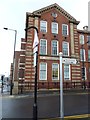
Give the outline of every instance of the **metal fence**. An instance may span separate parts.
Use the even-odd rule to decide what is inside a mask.
[[[76,82],[69,81],[71,82],[63,82],[63,88],[66,89],[81,89],[86,88],[86,89],[90,88],[90,81],[86,81]],[[49,89],[47,90],[52,89],[60,89],[60,82],[38,82],[37,84],[37,88],[38,90],[43,89]],[[19,82],[19,87],[18,85],[19,91],[19,93],[22,93],[30,91],[30,90],[34,90],[34,82],[27,82],[23,81],[25,82]]]

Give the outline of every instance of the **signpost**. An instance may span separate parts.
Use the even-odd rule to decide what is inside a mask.
[[[62,63],[67,64],[76,64],[77,62],[77,60],[73,58],[62,58]]]
[[[61,51],[59,54],[60,59],[59,57],[60,63],[60,71],[59,69],[60,73],[60,116],[62,120],[64,119],[64,109],[63,96],[63,79],[62,72],[63,74],[62,69],[62,63],[65,64],[77,64],[77,60],[73,58],[64,58],[62,57],[63,55]]]

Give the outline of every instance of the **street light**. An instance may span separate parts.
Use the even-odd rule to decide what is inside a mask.
[[[38,36],[35,34],[34,42],[33,47],[34,51],[33,55],[34,54],[36,58],[34,59],[36,60],[34,65],[35,69],[35,79],[34,92],[34,99],[33,112],[33,120],[37,120],[37,71],[38,57]],[[37,27],[33,26],[31,26],[25,29],[25,31],[26,31],[30,29],[35,29],[38,35],[38,31]],[[26,35],[26,37],[27,37],[27,36]],[[36,39],[36,37],[37,37],[37,38]]]
[[[87,42],[81,45],[82,51],[82,78],[84,81],[84,91],[86,89],[85,80],[85,70],[84,57],[84,45],[90,42],[88,40]]]
[[[10,95],[12,95],[12,91],[13,87],[14,77],[15,65],[15,52],[16,42],[17,30],[6,28],[3,29],[13,31],[15,32],[15,34],[14,47],[13,60],[13,72],[11,81],[10,90]]]

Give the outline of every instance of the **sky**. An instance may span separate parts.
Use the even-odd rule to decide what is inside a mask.
[[[15,36],[15,32],[10,30],[5,30],[2,28],[6,27],[10,29],[18,30],[17,31],[16,46],[16,50],[20,50],[21,37],[22,38],[26,37],[25,36],[25,30],[24,32],[25,26],[26,12],[32,12],[39,9],[55,3],[56,3],[60,6],[75,18],[76,18],[76,20],[80,21],[80,24],[78,25],[78,29],[83,29],[83,26],[88,25],[88,4],[89,0],[0,0],[0,75],[4,74],[4,75],[8,76],[10,73],[10,67],[12,60],[13,62],[14,45]]]

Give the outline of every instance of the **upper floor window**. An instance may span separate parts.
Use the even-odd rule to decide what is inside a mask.
[[[47,63],[42,62],[41,64],[40,62],[40,80],[47,80]]]
[[[52,46],[51,44],[52,48],[52,55],[58,55],[58,41],[56,40],[52,40]]]
[[[90,50],[88,50],[88,60],[90,63]]]
[[[69,43],[67,42],[63,42],[62,45],[62,51],[64,56],[69,56]]]
[[[40,31],[43,32],[47,32],[47,21],[45,21],[41,20],[40,23]]]
[[[80,44],[84,44],[84,35],[79,35]]]
[[[66,24],[62,24],[62,35],[67,36],[68,34],[68,25]]]
[[[64,80],[70,80],[70,65],[66,64],[64,64]]]
[[[47,53],[47,40],[45,39],[40,39],[40,54],[42,55],[46,55]]]
[[[58,80],[59,73],[59,69],[58,71],[59,67],[57,63],[53,63],[52,66],[52,80]]]
[[[54,22],[52,22],[52,33],[57,34],[58,34],[58,23]]]
[[[90,36],[87,36],[87,40],[89,45],[90,45]]]
[[[81,61],[85,61],[85,49],[80,49],[80,57]]]

